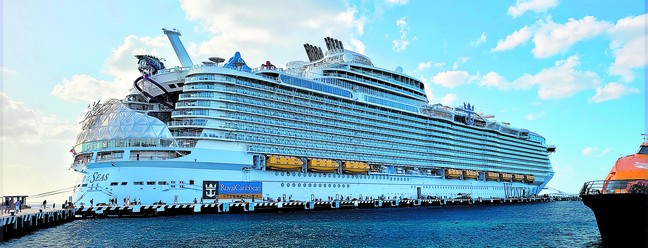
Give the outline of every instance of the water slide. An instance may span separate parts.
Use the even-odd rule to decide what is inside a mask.
[[[172,109],[175,109],[175,107],[172,103],[165,101],[160,100],[146,91],[141,88],[138,83],[140,80],[144,80],[144,82],[148,82],[154,85],[163,91],[165,95],[169,96],[169,92],[161,85],[154,80],[150,78],[149,78],[147,74],[143,73],[143,75],[139,77],[135,80],[133,84],[136,90],[137,90],[141,93],[146,97],[150,99],[149,101],[159,103],[168,107]]]

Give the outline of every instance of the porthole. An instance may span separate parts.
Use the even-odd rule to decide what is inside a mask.
[[[325,183],[323,186],[325,189],[327,187]]]
[[[289,184],[288,182],[286,187],[290,187],[290,182]]]
[[[318,187],[322,187],[322,184],[320,183],[319,182]]]
[[[309,182],[308,187],[312,187],[312,184],[310,183]]]
[[[286,176],[290,176],[292,174],[290,172],[286,172]]]
[[[298,176],[301,177],[302,175],[301,171],[300,173],[299,171]]]
[[[278,176],[279,173],[277,172],[275,172],[275,176]]]
[[[331,184],[329,183],[328,187],[331,187]]]
[[[284,172],[281,172],[281,176],[284,176]]]
[[[333,187],[336,188],[336,184],[333,184]]]
[[[281,183],[281,187],[284,187],[284,183]]]
[[[292,185],[294,188],[296,184],[294,183],[292,183]]]
[[[298,187],[301,187],[301,183],[298,183]]]

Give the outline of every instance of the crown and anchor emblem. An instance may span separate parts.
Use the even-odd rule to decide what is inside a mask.
[[[204,186],[205,196],[210,197],[214,197],[216,196],[218,184],[210,183],[206,183]]]

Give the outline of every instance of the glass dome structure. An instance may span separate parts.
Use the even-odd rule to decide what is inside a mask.
[[[140,140],[139,145],[142,139],[155,143],[148,145],[155,146],[160,144],[169,143],[174,140],[166,124],[156,118],[140,113],[128,108],[120,101],[116,99],[112,99],[102,104],[97,104],[87,111],[81,122],[82,128],[77,137],[77,145],[96,141],[119,140],[125,141],[132,140]],[[127,147],[130,142],[126,142]]]

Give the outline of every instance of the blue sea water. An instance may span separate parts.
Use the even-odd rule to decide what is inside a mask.
[[[0,245],[38,247],[42,246],[71,247],[208,247],[216,246],[250,247],[585,247],[600,246],[601,240],[593,213],[580,202],[553,202],[547,203],[395,208],[312,211],[236,214],[212,214],[147,218],[93,219],[78,220],[55,227],[38,231],[21,238],[11,240]]]

